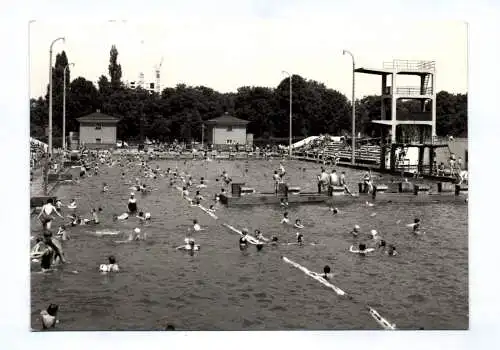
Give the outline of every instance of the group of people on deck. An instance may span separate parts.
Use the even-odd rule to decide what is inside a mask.
[[[332,169],[330,173],[327,173],[324,167],[322,167],[320,175],[318,175],[318,193],[321,194],[323,190],[327,188],[330,195],[332,190],[333,186],[343,187],[345,192],[352,195],[347,185],[345,171],[342,171],[340,176],[335,169]]]

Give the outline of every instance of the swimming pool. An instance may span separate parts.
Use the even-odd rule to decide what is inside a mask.
[[[93,232],[97,228],[82,226],[70,229],[71,240],[65,243],[65,251],[71,262],[54,273],[38,274],[39,264],[32,264],[31,285],[32,329],[39,329],[38,317],[40,310],[52,302],[60,304],[60,330],[146,330],[163,329],[168,321],[179,330],[323,330],[381,329],[364,308],[366,302],[400,329],[468,329],[468,253],[467,206],[450,204],[410,205],[391,204],[368,207],[359,202],[339,208],[341,213],[333,215],[324,204],[293,206],[287,209],[292,220],[301,218],[306,242],[316,242],[320,245],[266,247],[259,252],[252,247],[242,253],[238,248],[238,236],[220,225],[225,222],[238,227],[259,228],[265,236],[278,235],[281,241],[295,241],[295,230],[279,224],[284,210],[278,206],[222,207],[217,213],[220,219],[214,220],[199,209],[190,207],[166,178],[159,178],[151,186],[159,189],[145,196],[138,194],[139,207],[151,212],[154,221],[144,229],[148,234],[148,241],[128,244],[115,244],[125,235],[97,237]],[[67,201],[76,196],[80,211],[87,215],[92,207],[103,207],[100,229],[118,229],[127,233],[139,224],[134,218],[114,224],[110,215],[124,213],[130,191],[120,178],[120,168],[105,168],[103,175],[85,179],[79,184],[59,187],[57,195]],[[215,179],[225,168],[235,181],[241,180],[258,191],[273,191],[272,172],[279,167],[279,160],[261,161],[212,161],[162,161],[152,162],[153,167],[187,169],[194,179],[204,176],[209,187],[201,192],[210,198],[221,186]],[[375,228],[387,242],[396,246],[400,255],[393,257],[379,254],[363,257],[348,252],[349,246],[356,242],[349,233],[355,224],[360,225],[363,233]],[[280,259],[285,256],[319,273],[327,263],[336,274],[332,282],[362,302],[356,303],[342,298]],[[303,190],[315,191],[320,165],[288,160],[285,165],[292,184],[301,186]],[[195,236],[202,249],[192,256],[173,249],[182,243],[195,217],[206,230]],[[110,254],[115,255],[122,271],[115,275],[102,275],[97,270]],[[426,235],[415,238],[405,225],[416,217],[421,218]],[[339,168],[345,171],[354,191],[362,172]],[[102,182],[107,182],[111,190],[104,195],[100,194]],[[33,218],[32,229],[36,231],[40,227]],[[379,182],[390,181],[389,175]]]

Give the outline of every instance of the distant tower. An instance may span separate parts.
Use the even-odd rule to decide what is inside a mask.
[[[155,68],[155,73],[156,81],[155,88],[155,92],[159,94],[161,93],[160,78],[160,70],[163,62],[163,58],[162,56],[160,63]]]
[[[144,73],[141,71],[139,74],[138,86],[143,89],[144,89]],[[140,57],[142,58],[143,49],[144,41],[145,40],[141,40],[141,42]],[[142,62],[141,65],[142,67]]]
[[[144,73],[142,72],[140,72],[139,75],[138,87],[143,88],[144,88]]]

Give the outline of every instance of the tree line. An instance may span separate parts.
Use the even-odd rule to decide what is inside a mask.
[[[255,139],[288,138],[289,122],[289,78],[285,78],[275,87],[244,86],[231,93],[221,93],[209,87],[180,84],[175,87],[166,87],[159,95],[140,88],[132,89],[126,87],[122,81],[122,71],[116,47],[111,46],[107,76],[102,74],[96,85],[82,76],[70,81],[71,71],[69,66],[66,70],[66,131],[78,131],[77,118],[99,110],[103,113],[120,118],[116,136],[121,140],[140,140],[146,137],[163,141],[188,141],[201,139],[203,122],[220,116],[225,112],[250,122],[247,131],[253,134]],[[345,95],[316,81],[293,75],[292,80],[293,137],[299,139],[309,136],[322,134],[339,135],[349,135],[351,127],[351,102]],[[437,134],[467,137],[467,94],[452,94],[442,91],[437,94]],[[63,51],[56,55],[53,71],[53,146],[60,146],[62,133],[63,89],[64,69],[68,64],[67,54]],[[366,136],[378,136],[381,132],[370,120],[380,118],[380,96],[373,95],[356,100],[357,131]],[[48,84],[46,96],[30,100],[30,135],[46,142],[45,130],[48,125]],[[405,101],[400,108],[411,110],[415,108],[415,101]]]

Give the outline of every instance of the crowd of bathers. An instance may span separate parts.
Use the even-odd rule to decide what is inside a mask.
[[[179,190],[180,194],[191,206],[198,207],[213,218],[217,218],[215,214],[220,208],[220,197],[227,194],[226,190],[233,180],[225,169],[215,180],[216,184],[222,185],[220,191],[210,198],[202,192],[208,187],[208,180],[203,177],[195,179],[190,175],[187,168],[180,172],[179,168],[162,170],[159,165],[155,167],[150,165],[150,155],[122,155],[117,157],[108,152],[91,152],[83,156],[79,162],[80,177],[79,181],[83,181],[87,177],[99,176],[108,167],[120,168],[120,178],[131,191],[124,213],[105,213],[101,207],[91,208],[87,217],[78,210],[77,200],[73,198],[66,203],[59,199],[55,201],[50,197],[37,215],[42,227],[41,235],[35,238],[36,243],[31,252],[31,257],[34,262],[40,262],[41,272],[53,271],[53,265],[67,262],[62,242],[70,240],[71,227],[85,225],[100,225],[100,216],[109,214],[118,226],[121,220],[137,219],[138,225],[129,232],[125,232],[125,239],[116,243],[146,240],[146,229],[141,226],[151,221],[151,213],[140,209],[135,193],[147,194],[155,190],[155,185],[160,181],[166,181],[170,187]],[[260,251],[265,245],[276,246],[280,244],[292,245],[291,244],[301,245],[307,244],[304,233],[307,229],[299,217],[292,222],[288,209],[288,203],[283,199],[280,204],[284,211],[280,223],[296,230],[296,241],[282,242],[277,235],[266,236],[256,227],[253,237],[247,228],[237,231],[240,235],[238,245],[241,250],[246,250],[251,243]],[[364,235],[356,224],[351,234],[358,242],[357,247],[351,246],[350,251],[363,255],[376,251],[382,251],[390,256],[397,255],[396,247],[382,239],[376,230],[371,230],[369,234]],[[334,168],[328,175],[323,167],[318,180],[318,191],[321,192],[325,186],[344,186],[347,193],[351,194],[347,186],[345,171],[338,176]],[[200,250],[200,245],[195,240],[195,234],[204,230],[195,218],[182,244],[175,249],[193,253]],[[120,269],[115,256],[108,256],[106,263],[100,264],[99,271],[103,273],[117,273]],[[272,176],[276,192],[280,184],[286,183],[286,171],[282,162]],[[371,173],[368,173],[362,178],[369,191],[373,186]],[[414,223],[406,226],[411,226],[415,234],[420,234],[420,219],[415,219]],[[52,222],[57,218],[63,221],[56,233],[52,233]],[[103,196],[112,189],[108,183],[103,182],[101,192]],[[44,311],[46,315],[57,313],[57,308],[53,305]],[[339,214],[338,208],[330,207],[329,210],[335,215]],[[329,274],[331,267],[325,266],[325,271],[325,276]],[[248,172],[248,160],[245,164],[245,172]],[[107,234],[119,234],[118,230]],[[44,328],[49,326],[50,324],[43,323]],[[314,246],[319,242],[309,242]],[[126,180],[135,175],[135,179]],[[190,198],[190,191],[195,195]],[[367,202],[368,206],[373,205]]]

